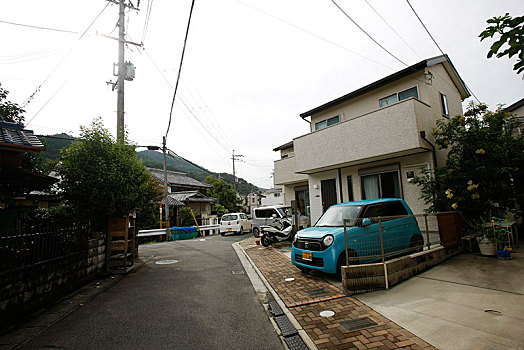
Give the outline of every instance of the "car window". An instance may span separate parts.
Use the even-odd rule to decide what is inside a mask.
[[[230,221],[237,220],[239,216],[231,214],[227,214],[222,217],[222,221]]]
[[[385,203],[385,211],[384,216],[399,216],[408,215],[407,211],[404,206],[400,201],[397,201],[393,202]]]
[[[355,224],[354,219],[358,218],[358,216],[361,210],[362,206],[332,206],[325,212],[315,225],[317,227],[340,227],[344,226],[344,219],[350,219],[349,225],[351,226]]]
[[[361,216],[364,218],[375,218],[381,216],[385,216],[384,213],[384,205],[382,204],[377,204],[373,205],[369,205],[365,210],[363,215]]]
[[[255,210],[255,214],[257,218],[269,218],[273,212],[273,210],[271,209],[258,209],[260,210]]]

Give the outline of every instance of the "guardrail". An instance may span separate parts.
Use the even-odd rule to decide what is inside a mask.
[[[157,229],[143,230],[139,230],[137,237],[162,236],[163,236],[171,232],[169,228],[164,228],[166,229]],[[217,230],[221,227],[218,223],[213,225],[209,225],[199,226],[201,232],[202,231],[211,231],[210,235],[215,233],[217,233],[212,231]]]

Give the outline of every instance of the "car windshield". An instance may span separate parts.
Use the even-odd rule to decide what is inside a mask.
[[[288,217],[292,217],[292,208],[290,207],[284,207],[280,208],[276,208],[277,211],[283,216]]]
[[[222,217],[222,221],[230,221],[237,220],[239,216],[230,214],[229,215],[225,215]]]
[[[348,219],[351,221],[347,224],[352,227],[355,223],[361,210],[362,206],[348,205],[331,206],[322,216],[318,221],[315,226],[318,227],[340,227],[344,226],[344,219]]]

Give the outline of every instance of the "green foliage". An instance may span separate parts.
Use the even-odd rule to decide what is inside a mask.
[[[488,111],[486,105],[471,103],[464,116],[457,116],[448,120],[437,121],[437,127],[434,132],[436,147],[448,150],[446,164],[433,175],[427,173],[415,179],[415,183],[421,186],[423,199],[431,205],[431,211],[440,211],[459,210],[468,218],[480,217],[503,216],[509,211],[518,214],[522,214],[523,202],[524,160],[524,138],[516,132],[515,119],[499,107],[495,112]]]
[[[178,215],[179,225],[182,226],[195,226],[195,221],[191,213],[191,209],[188,207],[180,207],[179,210]],[[193,211],[193,213],[197,219],[200,217],[200,212],[197,211]]]
[[[18,104],[11,102],[7,100],[7,96],[9,92],[1,87],[1,82],[0,85],[0,121],[13,122],[18,124],[22,124],[26,118],[21,114],[25,113],[25,110],[21,108]]]
[[[499,39],[493,43],[488,53],[487,57],[490,58],[495,54],[499,58],[507,55],[509,59],[516,55],[518,58],[516,63],[513,68],[519,75],[524,69],[524,16],[512,18],[507,12],[504,16],[494,17],[487,20],[488,26],[479,36],[481,41],[487,38],[492,38],[496,35],[500,35]],[[507,44],[506,48],[500,52],[499,51],[505,43]]]
[[[107,217],[113,215],[124,215],[137,209],[142,208],[160,199],[160,193],[155,189],[151,180],[151,176],[144,166],[136,157],[134,147],[113,140],[108,130],[104,128],[101,119],[93,120],[90,128],[81,127],[81,136],[78,142],[73,144],[68,148],[62,151],[61,161],[58,167],[58,172],[62,179],[60,186],[66,200],[80,217],[89,218],[104,227],[107,223]]]
[[[229,211],[222,205],[218,204],[214,204],[212,208],[212,212],[216,214],[219,218],[220,217],[223,215],[228,213]]]
[[[210,175],[205,178],[205,182],[211,185],[213,187],[208,191],[208,195],[217,199],[217,204],[222,206],[230,212],[235,212],[239,211],[239,207],[241,200],[237,199],[236,193],[232,186],[228,183],[222,178],[220,179],[213,175]]]
[[[146,197],[151,199],[151,201],[145,205],[139,210],[137,212],[137,226],[138,230],[147,229],[151,229],[160,227],[160,222],[159,203],[160,199],[163,195],[164,188],[160,181],[153,177],[150,177],[150,184],[147,190]]]

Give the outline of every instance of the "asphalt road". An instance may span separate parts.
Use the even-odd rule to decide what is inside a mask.
[[[154,256],[146,265],[130,274],[114,286],[101,294],[73,313],[48,329],[22,348],[27,349],[220,349],[282,349],[283,346],[265,312],[231,244],[243,238],[239,236],[210,236],[203,241],[198,239],[146,245],[141,246],[139,252],[142,259]],[[168,260],[179,261],[171,264],[157,264]]]

